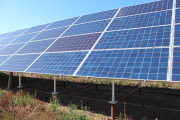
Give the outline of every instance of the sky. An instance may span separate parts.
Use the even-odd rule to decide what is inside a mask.
[[[29,27],[47,23],[60,20],[74,17],[91,13],[117,8],[149,2],[155,1],[157,0],[0,0],[0,34],[1,34],[21,29]]]

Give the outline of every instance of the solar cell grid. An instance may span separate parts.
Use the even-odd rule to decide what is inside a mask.
[[[28,42],[29,41],[39,33],[40,32],[35,32],[37,33],[32,33],[19,36],[19,37],[12,42],[11,43],[11,44],[24,42]]]
[[[0,34],[0,40],[6,37],[10,34],[12,33],[10,32],[8,33]]]
[[[0,65],[6,60],[11,56],[0,56]]]
[[[112,9],[114,10],[110,10],[96,13],[85,15],[81,16],[75,23],[76,24],[87,22],[99,20],[111,18],[113,18],[116,13],[118,10],[119,9]]]
[[[180,6],[180,0],[176,0],[176,8],[179,8]]]
[[[34,32],[41,31],[51,23],[46,23],[48,24],[38,25],[40,26],[35,26],[30,28],[24,33],[23,34],[31,33]]]
[[[91,33],[96,32],[100,32],[104,31],[104,30],[108,24],[109,24],[110,20],[101,20],[103,21],[98,21],[89,23],[74,25],[69,28],[62,36],[67,36],[80,34]]]
[[[180,9],[176,9],[175,22],[176,23],[180,23]]]
[[[169,46],[170,41],[171,27],[172,26],[162,26],[160,27],[154,27],[148,28],[134,29],[117,31],[109,32],[105,32],[103,36],[101,38],[97,44],[94,49],[106,49],[123,48],[128,48],[145,47],[150,47],[165,46]]]
[[[70,25],[74,23],[79,17],[75,17],[73,18],[67,19],[54,22],[45,29],[45,30],[50,29],[61,27]]]
[[[44,31],[43,31],[34,38],[30,41],[32,41],[46,39],[59,37],[68,27],[65,27],[61,28],[55,29]]]
[[[16,54],[20,54],[33,53],[37,53],[44,52],[44,50],[45,50],[53,43],[55,39],[52,39],[48,40],[44,40],[40,41],[30,42],[24,46],[21,50],[16,53]]]
[[[29,28],[25,28],[25,29],[18,30],[13,32],[9,35],[7,36],[9,37],[16,36],[21,34],[27,30]]]
[[[15,55],[13,56],[9,59],[2,65],[0,66],[0,70],[3,71],[10,71],[19,72],[23,72],[36,58],[40,55],[38,54],[33,54],[29,55]]]
[[[174,46],[176,46],[180,45],[180,25],[175,25],[174,39]]]
[[[7,45],[8,44],[16,38],[17,37],[11,37],[9,38],[5,38],[1,40],[0,41],[0,45]]]
[[[139,15],[131,16],[116,18],[113,21],[107,30],[109,31],[110,30],[117,30],[122,29],[135,28],[142,27],[155,26],[162,25],[171,24],[172,12],[172,10],[168,10],[166,11],[156,12],[144,14]]]
[[[0,46],[0,50],[1,49],[5,46]]]
[[[8,55],[13,54],[22,47],[25,43],[20,43],[22,44],[18,44],[8,45],[2,49],[0,51],[0,55]]]
[[[74,72],[80,64],[86,55],[87,53],[87,51],[83,51],[85,52],[73,52],[55,53],[45,53],[34,63],[33,64],[30,68],[26,70],[26,72],[37,73],[41,73],[56,74],[73,75]]]
[[[172,9],[173,4],[173,0],[163,0],[159,1],[153,2],[142,4],[132,6],[126,7],[121,8],[121,9],[117,15],[117,17],[126,16],[131,15],[144,13],[151,12],[159,11],[168,9]]]
[[[172,74],[172,81],[179,81],[180,79],[180,60],[179,62],[180,58],[180,48],[179,47],[175,47],[174,49],[173,56],[173,61]]]
[[[85,76],[102,77],[115,78],[136,79],[158,80],[166,80],[167,74],[169,50],[168,48],[156,48],[154,49],[138,49],[120,50],[116,50],[92,51],[80,69],[77,74],[79,76]]]
[[[65,51],[81,50],[90,50],[94,44],[101,34],[102,33],[98,33],[94,34],[90,34],[86,35],[75,36],[69,37],[60,38],[45,52],[50,52]]]

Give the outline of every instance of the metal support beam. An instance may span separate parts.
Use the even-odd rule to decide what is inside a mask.
[[[96,79],[96,84],[95,82],[96,88],[96,92],[98,92],[98,86],[99,82],[98,84],[98,79]]]
[[[11,90],[12,88],[12,82],[13,72],[10,72],[9,77],[7,90]]]
[[[141,96],[141,91],[142,87],[141,84],[141,80],[139,83],[138,89],[139,87],[139,93]]]
[[[54,94],[58,94],[58,92],[56,92],[56,76],[54,76],[54,92],[51,93]]]
[[[21,73],[19,73],[19,86],[16,87],[18,88],[22,88],[24,86],[21,86]]]
[[[66,88],[66,81],[67,81],[65,77],[65,75],[63,79],[64,88]]]

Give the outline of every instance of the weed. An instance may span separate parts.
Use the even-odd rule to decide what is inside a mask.
[[[61,105],[60,104],[60,99],[57,98],[57,95],[52,95],[52,98],[50,98],[51,108],[52,112],[56,112]]]
[[[0,87],[0,100],[5,96],[4,92]]]
[[[86,83],[84,82],[86,81],[83,77],[82,82],[82,83]]]
[[[129,81],[125,81],[124,79],[123,84],[123,85],[127,86],[131,83]]]

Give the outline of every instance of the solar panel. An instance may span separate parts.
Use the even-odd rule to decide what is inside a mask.
[[[0,40],[6,37],[10,34],[12,33],[10,32],[8,33],[0,34]]]
[[[84,51],[80,52],[72,52],[54,53],[44,53],[30,68],[26,70],[26,72],[35,73],[41,73],[56,74],[73,75],[74,72],[80,64],[85,57],[88,52],[87,51]]]
[[[5,46],[0,46],[0,50],[1,49]]]
[[[60,38],[45,52],[50,52],[65,51],[81,50],[90,50],[101,34],[102,33],[97,33],[96,34],[92,34],[84,35],[76,36],[66,37]]]
[[[174,38],[174,46],[180,45],[180,25],[175,25],[175,31],[174,35],[175,33]]]
[[[35,32],[37,33],[33,33],[22,35],[17,38],[12,42],[11,43],[11,44],[24,42],[28,42],[29,41],[39,33],[40,32]]]
[[[104,30],[110,21],[111,20],[101,20],[103,21],[98,21],[89,23],[74,25],[69,28],[62,36],[67,36],[81,34],[89,33],[100,32],[104,31]]]
[[[7,36],[9,37],[16,36],[21,34],[27,30],[29,28],[25,28],[25,29],[18,30],[13,32],[9,35]]]
[[[23,34],[31,33],[34,32],[41,31],[49,25],[51,23],[46,23],[48,24],[38,25],[40,26],[35,26],[30,28],[25,32]]]
[[[109,27],[108,30],[113,30],[126,29],[131,28],[144,27],[153,26],[162,25],[171,24],[172,12],[172,10],[168,10],[166,11],[156,12],[144,14],[132,16],[122,17],[114,19],[112,23]]]
[[[0,56],[0,65],[6,60],[11,56]]]
[[[0,51],[0,55],[8,55],[13,54],[22,47],[25,43],[20,43],[22,44],[18,44],[8,45],[2,49]]]
[[[162,1],[157,1],[148,3],[142,4],[131,6],[121,8],[121,9],[117,15],[117,17],[132,15],[137,14],[152,12],[164,10],[168,9],[172,9],[173,4],[173,0],[160,0]]]
[[[10,71],[19,72],[23,72],[36,58],[40,55],[38,54],[33,54],[29,55],[15,55],[13,56],[9,59],[2,65],[0,66],[0,70],[3,71]]]
[[[44,51],[44,49],[45,51],[47,47],[53,43],[55,39],[49,39],[51,40],[46,40],[40,41],[30,42],[24,46],[21,50],[16,53],[16,54],[20,54],[33,53],[39,53]]]
[[[31,40],[33,41],[37,40],[46,39],[58,37],[67,29],[67,27],[63,27],[63,28],[54,29],[45,31],[43,31],[39,34],[33,39]]]
[[[176,8],[179,8],[180,6],[180,0],[176,0]]]
[[[92,51],[80,69],[77,74],[79,76],[87,76],[100,77],[115,78],[136,79],[160,80],[166,80],[167,74],[169,50],[168,48],[157,48],[153,49],[138,49],[118,50],[110,50],[96,51]]]
[[[170,41],[171,27],[172,26],[162,26],[158,27],[153,27],[147,28],[133,29],[117,31],[109,32],[104,33],[104,34],[101,38],[97,44],[94,49],[105,49],[122,48],[129,48],[150,47],[165,46],[169,46]]]
[[[175,47],[174,49],[173,56],[173,62],[172,75],[172,81],[179,81],[180,75],[180,60],[179,62],[180,58],[180,48],[179,47]]]
[[[180,9],[176,9],[176,13],[175,17],[176,15],[175,19],[175,23],[180,23]]]
[[[50,29],[61,27],[62,27],[70,25],[76,21],[79,17],[75,17],[73,18],[67,19],[54,22],[48,26],[45,30]]]
[[[12,37],[8,38],[8,37],[1,40],[0,41],[0,45],[7,45],[8,44],[16,38],[17,37]]]
[[[93,21],[106,19],[110,18],[114,18],[113,17],[117,11],[119,9],[112,9],[114,10],[110,10],[96,13],[85,15],[81,16],[75,23],[76,24],[87,22]]]

